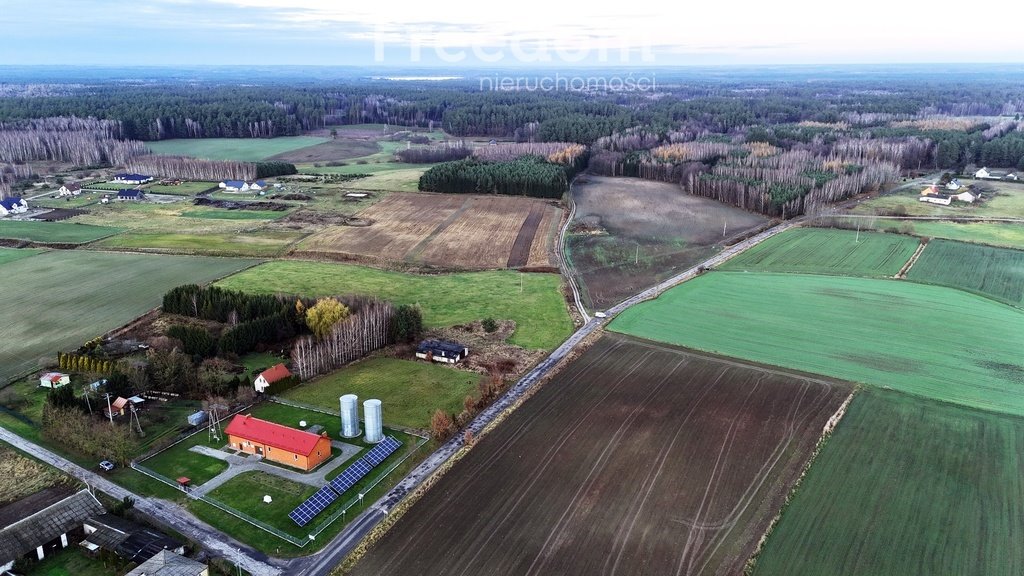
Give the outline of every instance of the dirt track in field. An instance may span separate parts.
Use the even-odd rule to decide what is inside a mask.
[[[355,568],[354,574],[482,575],[605,575],[738,574],[797,477],[826,423],[850,391],[845,386],[710,358],[610,333],[485,438],[416,505]]]
[[[367,227],[330,226],[307,239],[299,248],[298,253],[318,254],[341,259],[375,259],[459,269],[496,269],[510,267],[553,267],[555,234],[551,231],[560,218],[560,209],[545,201],[525,197],[392,193],[357,216],[373,223]]]

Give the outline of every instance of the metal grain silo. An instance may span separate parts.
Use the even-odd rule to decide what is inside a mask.
[[[365,442],[374,443],[380,442],[383,438],[382,427],[382,404],[380,400],[376,399],[368,399],[363,404],[365,427]]]
[[[341,431],[342,436],[346,438],[354,438],[360,435],[358,408],[358,397],[353,394],[347,394],[340,397]]]

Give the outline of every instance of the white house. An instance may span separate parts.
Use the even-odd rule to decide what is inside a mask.
[[[81,194],[82,189],[81,185],[77,184],[64,184],[58,191],[58,195],[62,197],[67,196],[77,196]]]
[[[44,374],[40,378],[40,387],[48,388],[52,389],[61,387],[70,383],[70,377],[66,374],[54,372]]]
[[[962,186],[960,182],[956,179],[951,179],[945,186],[946,190],[954,191],[959,190]]]
[[[255,380],[253,385],[257,393],[264,393],[273,384],[282,380],[292,377],[292,373],[288,369],[282,362],[261,372]]]
[[[266,182],[262,180],[258,180],[249,184],[249,190],[254,191],[260,191],[266,189],[268,186]]]
[[[456,342],[437,340],[423,340],[417,348],[415,355],[417,358],[437,362],[454,364],[459,362],[470,354],[468,347]]]
[[[223,189],[227,192],[247,192],[250,188],[246,182],[242,180],[226,180],[219,183],[219,187]]]
[[[923,195],[919,197],[919,201],[948,206],[951,203],[952,197],[947,195],[939,194],[929,194],[927,195]]]
[[[0,200],[0,216],[5,216],[13,214],[18,214],[27,212],[28,206],[26,202],[20,197],[14,197]]]
[[[1006,172],[991,170],[991,171],[984,167],[975,172],[975,178],[979,179],[998,180],[1005,180],[1018,181],[1019,177],[1013,172]]]
[[[145,175],[128,173],[122,173],[120,174],[116,174],[112,182],[121,184],[122,183],[126,184],[139,185],[153,181],[153,177]]]

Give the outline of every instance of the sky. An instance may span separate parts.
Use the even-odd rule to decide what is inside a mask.
[[[385,68],[555,67],[810,64],[985,62],[1018,63],[1024,60],[1024,35],[991,19],[993,14],[1005,13],[1004,0],[977,0],[967,5],[940,0],[922,4],[905,0],[861,0],[843,3],[800,0],[710,2],[689,0],[639,2],[522,0],[510,2],[395,0],[386,1],[304,0],[0,0],[0,65],[101,65],[105,66],[258,65],[359,66]],[[972,23],[986,21],[984,29]]]

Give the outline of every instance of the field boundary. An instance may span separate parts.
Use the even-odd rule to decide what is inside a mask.
[[[905,279],[905,278],[926,248],[928,244],[928,240],[923,237],[914,253],[897,274],[894,278],[901,280]]]

